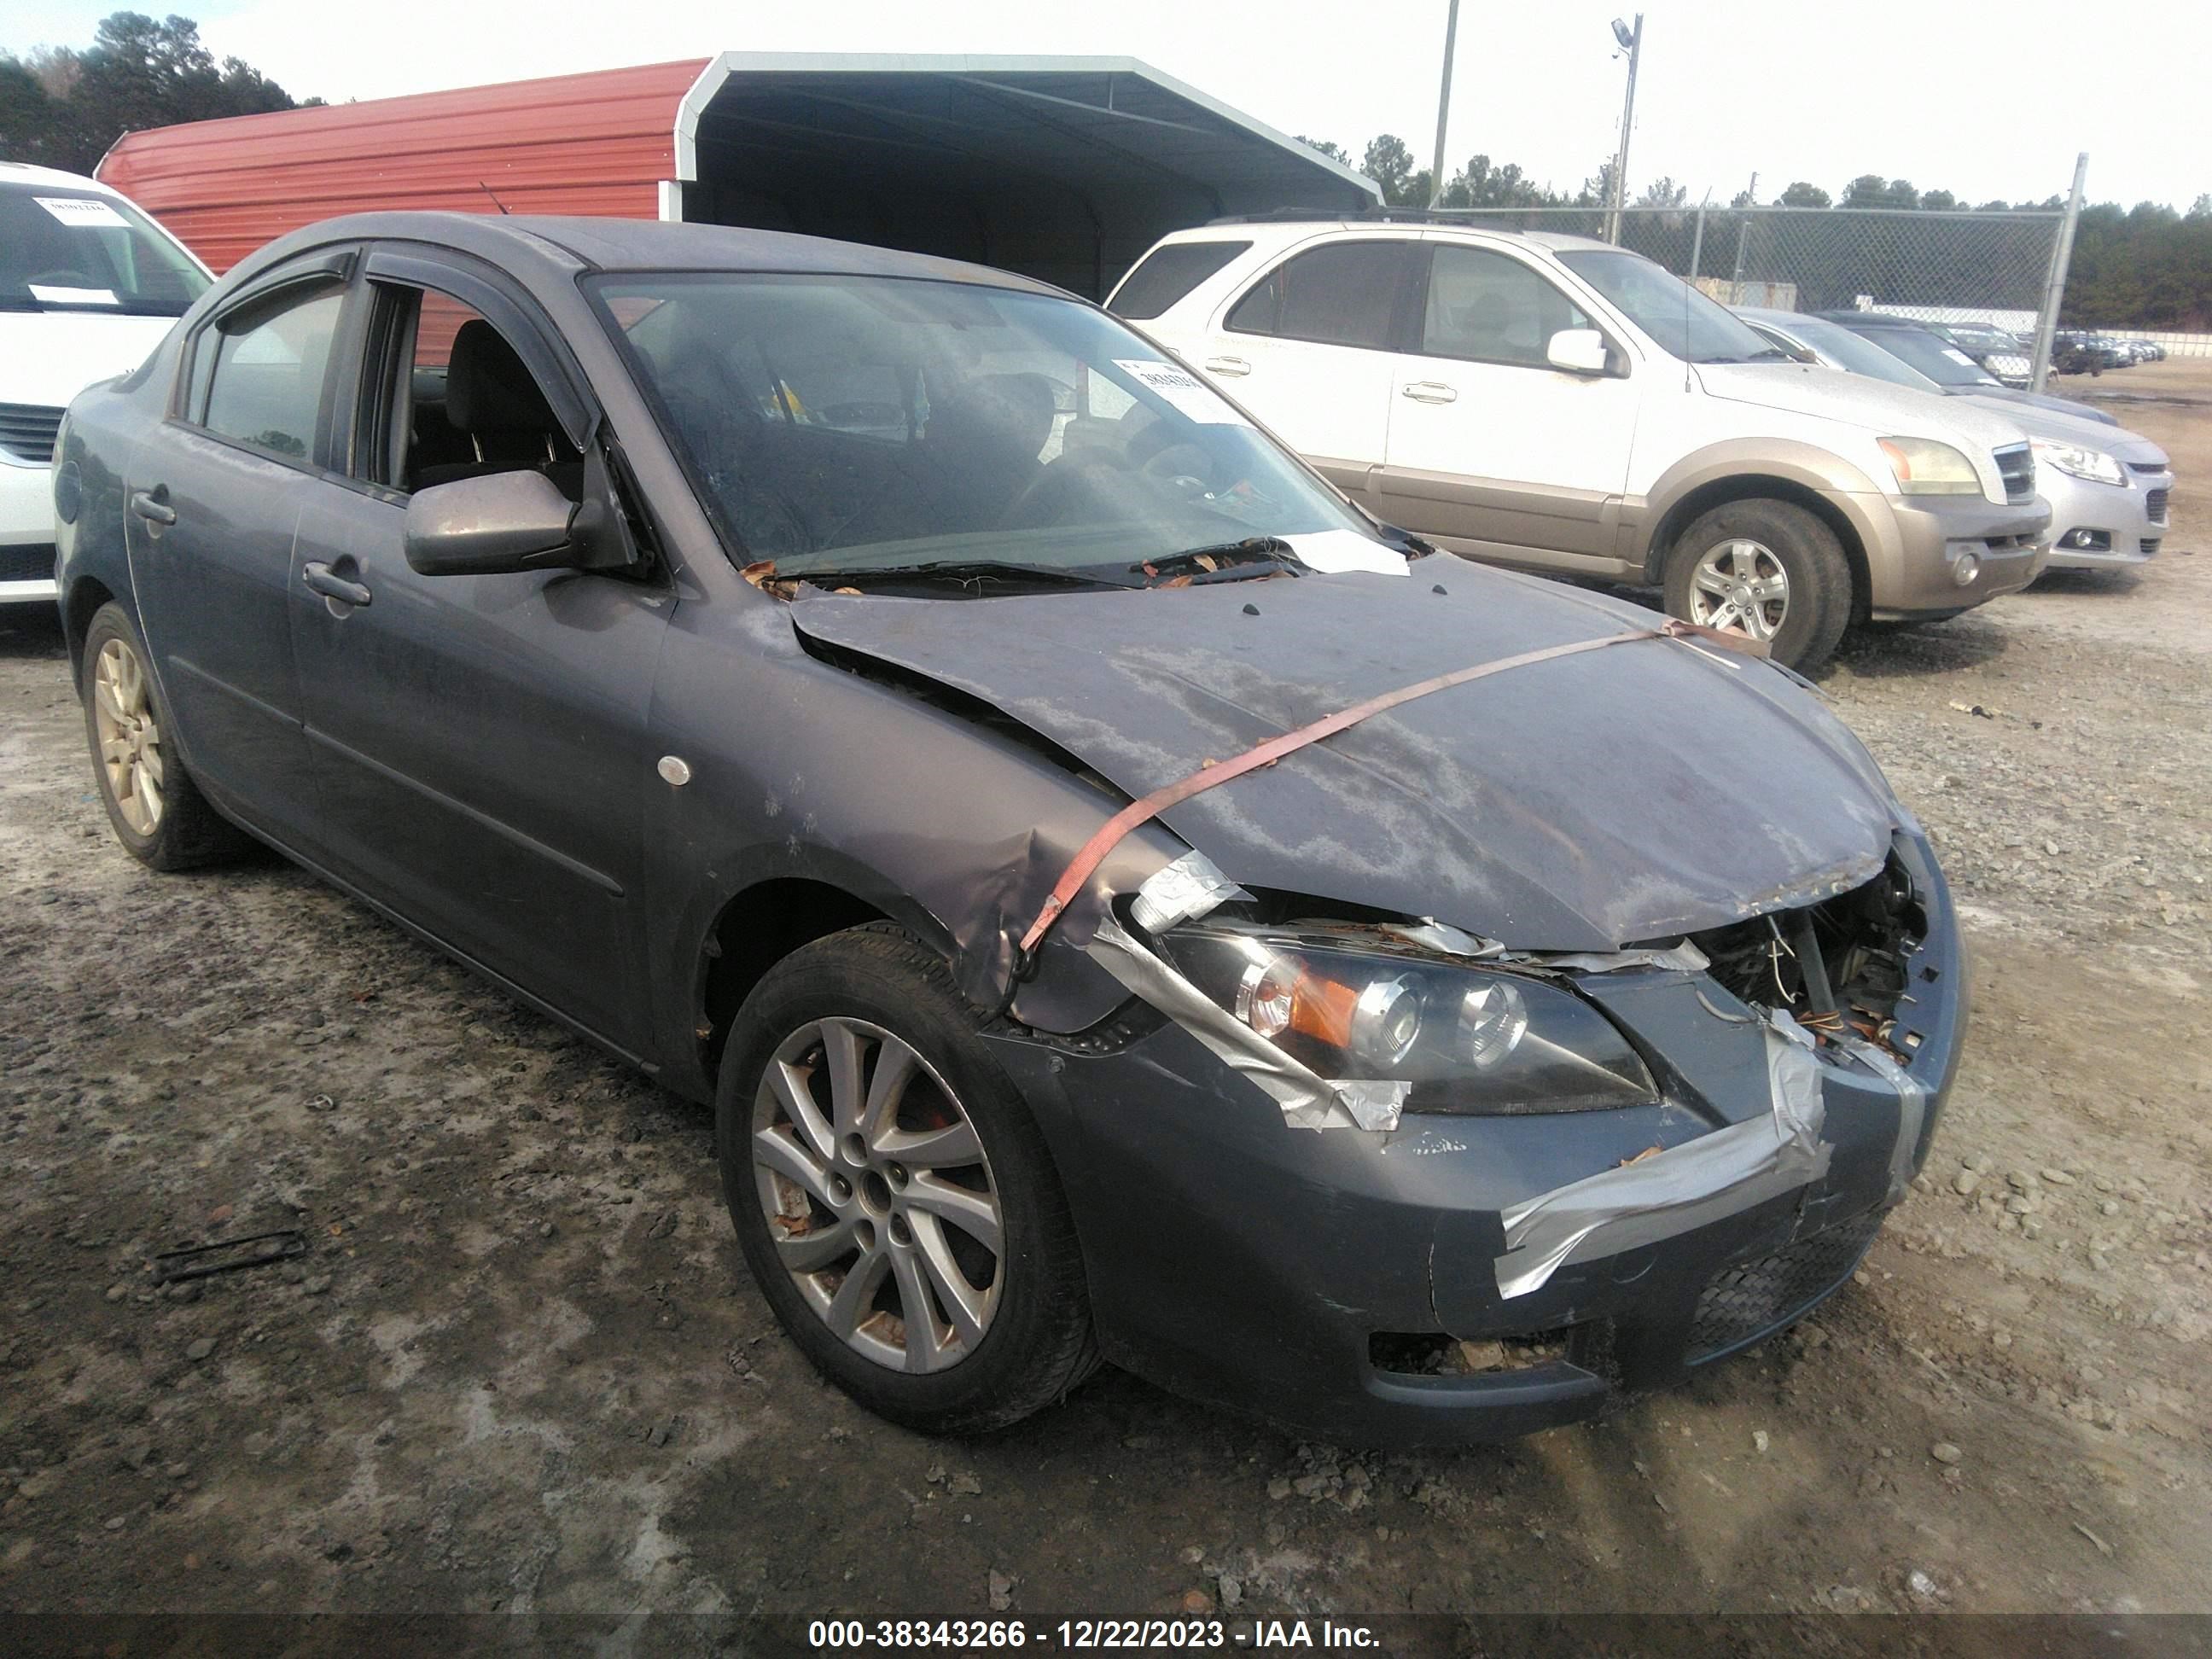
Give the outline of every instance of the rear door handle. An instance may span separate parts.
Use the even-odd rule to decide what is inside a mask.
[[[156,485],[153,489],[134,492],[130,498],[130,505],[133,513],[152,524],[173,526],[177,520],[177,514],[173,507],[167,504],[166,485]]]
[[[302,580],[307,588],[330,599],[356,608],[369,606],[373,595],[367,586],[334,574],[328,563],[309,562],[302,567]]]
[[[1204,362],[1204,367],[1208,372],[1219,375],[1232,377],[1248,375],[1252,368],[1248,360],[1232,356],[1210,357]]]
[[[1401,396],[1429,404],[1447,404],[1456,400],[1457,394],[1455,388],[1443,383],[1431,381],[1423,381],[1406,384],[1401,389]]]

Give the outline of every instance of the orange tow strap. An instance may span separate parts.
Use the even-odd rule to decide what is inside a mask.
[[[1437,692],[1516,668],[1632,641],[1668,638],[1708,642],[1742,654],[1765,657],[1769,651],[1762,641],[1670,618],[1659,627],[1557,645],[1444,673],[1371,698],[1270,739],[1226,761],[1208,762],[1195,771],[1131,803],[1106,822],[1074,855],[1020,942],[1021,958],[1027,963],[1050,928],[1114,848],[1133,830],[1166,809],[1389,709]]]

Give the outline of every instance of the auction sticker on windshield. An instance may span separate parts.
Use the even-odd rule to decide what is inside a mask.
[[[128,228],[128,223],[108,203],[96,198],[35,197],[34,200],[51,216],[64,224],[74,227]]]
[[[1114,363],[1192,420],[1203,423],[1246,426],[1250,423],[1236,410],[1181,367],[1161,360],[1115,360]]]

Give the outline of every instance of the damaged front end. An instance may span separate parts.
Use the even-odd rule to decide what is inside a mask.
[[[1273,1415],[1386,1441],[1491,1437],[1589,1414],[1619,1390],[1657,1385],[1787,1325],[1846,1280],[1918,1164],[1959,1048],[1964,975],[1948,896],[1923,841],[1902,830],[1873,877],[1808,902],[1612,952],[1525,951],[1425,919],[1313,914],[1321,905],[1237,887],[1194,854],[1110,907],[1088,946],[1091,958],[1273,1103],[1275,1129],[1179,1119],[1238,1148],[1230,1197],[1187,1195],[1196,1209],[1235,1208],[1221,1236],[1273,1241],[1235,1274],[1246,1296],[1276,1294],[1334,1328],[1343,1346],[1297,1363],[1340,1378],[1327,1413],[1300,1409],[1301,1388],[1275,1380]],[[1100,1139],[1116,1144],[1133,1114],[1101,1102]],[[1257,1217],[1312,1212],[1322,1191],[1321,1221],[1292,1233]],[[1130,1362],[1171,1382],[1182,1358],[1141,1351]],[[1219,1306],[1199,1317],[1239,1322]]]

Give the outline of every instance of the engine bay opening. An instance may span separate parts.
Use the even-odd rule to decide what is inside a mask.
[[[1926,938],[1926,915],[1909,875],[1893,854],[1880,873],[1863,885],[1809,906],[1763,915],[1690,936],[1711,962],[1711,976],[1735,995],[1753,1006],[1787,1012],[1816,1036],[1851,1034],[1876,1042],[1902,1060],[1910,1060],[1911,1041],[1899,1042],[1899,1004],[1908,999],[1909,956]]]

